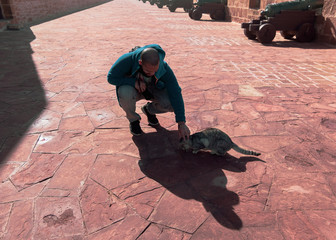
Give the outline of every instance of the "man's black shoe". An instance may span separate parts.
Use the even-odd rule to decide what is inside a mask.
[[[145,105],[141,108],[142,111],[147,117],[149,125],[154,126],[159,124],[159,123],[158,119],[157,119],[155,114],[151,114],[149,113],[147,108],[147,104]]]
[[[130,130],[131,134],[135,135],[133,136],[138,136],[142,134],[143,134],[143,132],[140,126],[140,122],[138,119],[137,121],[131,122],[130,125]]]

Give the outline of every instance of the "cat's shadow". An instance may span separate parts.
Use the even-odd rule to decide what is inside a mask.
[[[181,198],[186,199],[194,199],[202,203],[206,211],[210,212],[217,221],[222,225],[228,228],[238,230],[242,228],[243,224],[241,220],[234,210],[234,206],[239,204],[239,196],[226,188],[227,180],[223,170],[238,172],[242,172],[246,171],[246,164],[251,161],[261,161],[257,158],[253,157],[248,157],[236,158],[228,154],[224,158],[204,152],[200,152],[196,154],[189,153],[178,150],[178,131],[169,131],[162,127],[158,126],[155,132],[144,134],[140,136],[134,136],[133,141],[138,148],[140,157],[139,166],[143,173],[148,177],[159,183],[172,193]]]

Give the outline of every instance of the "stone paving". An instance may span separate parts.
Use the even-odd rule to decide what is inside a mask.
[[[211,21],[207,15],[200,21],[193,21],[180,8],[173,14],[165,7],[161,9],[138,0],[117,0],[19,31],[0,32],[0,147],[0,239],[165,239],[335,239],[336,225],[336,47],[317,43],[300,43],[282,39],[279,33],[270,46],[246,39],[239,23]],[[115,60],[134,46],[159,43],[167,53],[166,59],[174,71],[183,90],[188,125],[193,133],[210,126],[226,131],[239,146],[263,153],[259,158],[244,156],[233,151],[223,158],[204,153],[195,155],[177,150],[177,128],[172,114],[158,115],[161,127],[151,128],[144,119],[141,123],[146,134],[139,137],[131,137],[123,112],[116,101],[115,88],[107,83],[106,74]],[[138,103],[139,109],[145,102]]]

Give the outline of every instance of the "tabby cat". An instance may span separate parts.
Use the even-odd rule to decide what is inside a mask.
[[[195,154],[201,150],[210,150],[212,154],[217,154],[215,155],[224,156],[231,148],[238,152],[247,155],[251,155],[258,156],[261,154],[256,152],[243,149],[236,145],[227,134],[220,130],[216,128],[208,128],[204,130],[196,133],[195,133],[190,136],[189,140],[181,140],[178,148],[187,151],[193,150],[191,151]]]

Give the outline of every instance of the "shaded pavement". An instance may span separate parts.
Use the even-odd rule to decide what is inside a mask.
[[[0,239],[253,239],[335,239],[336,225],[336,67],[336,50],[333,46],[317,43],[300,43],[282,39],[279,33],[272,44],[265,45],[246,39],[238,23],[211,21],[208,15],[200,21],[192,21],[180,8],[173,14],[165,7],[161,9],[136,0],[115,0],[105,4],[31,27],[21,31],[0,32],[0,53],[3,57],[0,64]],[[167,52],[166,60],[174,71],[183,90],[188,125],[193,132],[209,127],[216,127],[228,133],[239,146],[263,153],[257,158],[245,156],[232,151],[224,158],[202,153],[196,155],[177,151],[177,129],[173,114],[158,115],[161,127],[153,128],[148,126],[145,117],[141,123],[146,134],[135,138],[129,132],[128,123],[117,103],[114,86],[107,84],[106,75],[115,60],[134,46],[157,43]],[[138,110],[146,102],[138,103]]]

